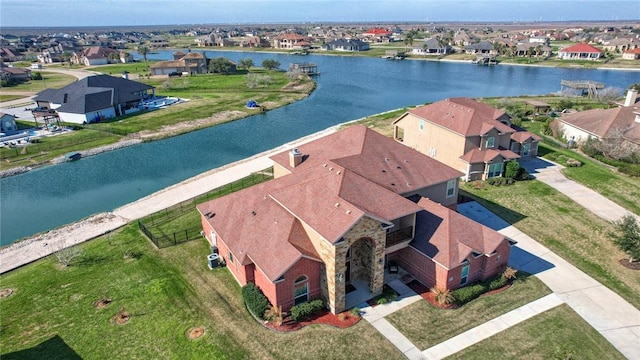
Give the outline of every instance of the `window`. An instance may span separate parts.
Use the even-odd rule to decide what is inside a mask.
[[[494,163],[489,165],[488,174],[488,178],[497,177],[501,176],[502,172],[502,163]]]
[[[421,131],[424,130],[424,121],[425,120],[421,119],[419,121],[419,128]]]
[[[231,252],[229,250],[229,262],[233,263],[233,256]]]
[[[434,157],[436,156],[437,152],[437,151],[435,147],[431,147],[429,151],[429,156]]]
[[[308,301],[308,278],[304,275],[298,277],[295,281],[294,286],[294,306]]]
[[[452,179],[454,180],[449,180],[447,183],[446,197],[448,198],[454,196],[455,194],[456,179]]]
[[[460,285],[465,285],[468,279],[469,269],[470,265],[468,264],[466,265],[464,265],[461,271]]]
[[[495,141],[495,138],[493,137],[489,137],[486,142],[486,147],[489,148],[493,148],[495,144],[494,145]]]

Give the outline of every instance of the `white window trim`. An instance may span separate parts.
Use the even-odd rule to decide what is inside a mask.
[[[494,148],[495,146],[495,137],[489,137],[486,141],[486,148]],[[491,140],[491,145],[489,145],[489,143]]]
[[[455,195],[456,191],[456,180],[454,179],[447,181],[446,197],[449,198]],[[450,190],[452,190],[451,192],[450,194]]]

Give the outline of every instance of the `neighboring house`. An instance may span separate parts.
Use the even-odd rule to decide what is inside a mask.
[[[464,49],[465,53],[470,54],[488,54],[492,53],[495,54],[496,52],[492,43],[486,41],[483,41],[476,43],[465,46]]]
[[[392,260],[427,286],[454,289],[500,273],[506,265],[510,251],[510,242],[506,237],[455,212],[458,179],[461,173],[359,124],[273,156],[275,179],[199,205],[204,235],[217,250],[229,270],[241,285],[251,282],[259,286],[271,303],[287,311],[294,305],[321,297],[333,313],[339,313],[365,300],[355,297],[363,291],[371,297],[381,293],[389,274],[386,269]]]
[[[241,47],[253,48],[262,47],[270,47],[271,45],[267,40],[259,36],[248,36],[241,41],[240,44]]]
[[[31,70],[24,68],[20,68],[9,66],[7,67],[4,63],[0,63],[0,79],[4,80],[13,81],[26,81],[31,79]]]
[[[635,144],[640,145],[640,106],[638,106],[638,94],[637,90],[629,90],[623,103],[618,107],[609,109],[594,109],[568,114],[564,114],[557,119],[559,128],[567,140],[572,140],[580,144],[591,138],[602,140],[618,132],[627,140]]]
[[[7,134],[17,131],[17,126],[15,120],[15,116],[8,114],[7,114],[0,112],[0,133]]]
[[[416,55],[445,55],[451,53],[452,49],[451,45],[441,43],[435,38],[430,38],[424,42],[416,44],[411,50],[411,54]]]
[[[155,48],[165,48],[169,46],[169,43],[167,39],[161,36],[155,36],[150,39],[149,38],[149,43],[150,47]]]
[[[324,44],[320,47],[324,50],[345,51],[366,51],[370,49],[369,43],[356,39],[337,39]]]
[[[101,65],[113,63],[123,63],[132,62],[133,60],[131,55],[122,51],[100,46],[91,46],[93,47],[86,48],[81,52],[74,52],[70,58],[70,62],[74,64],[82,64],[86,66],[97,65]]]
[[[580,43],[575,45],[568,47],[558,51],[558,57],[565,60],[596,60],[600,59],[603,55],[603,51],[597,48],[586,43]]]
[[[174,60],[164,61],[160,61],[150,66],[151,71],[153,75],[166,75],[175,73],[201,74],[208,73],[208,60],[202,53],[196,52],[192,52],[184,53],[179,51],[173,54]]]
[[[381,28],[372,28],[363,32],[362,35],[366,41],[376,43],[389,42],[392,34],[391,32],[385,29]]]
[[[34,99],[39,109],[51,109],[55,110],[63,122],[82,124],[100,121],[138,111],[140,102],[144,99],[154,96],[154,87],[138,82],[108,75],[95,75],[78,80],[60,89],[47,89],[38,93]]]
[[[398,141],[462,172],[465,181],[480,180],[502,176],[505,162],[527,156],[536,157],[540,137],[528,132],[518,132],[510,127],[511,119],[505,112],[468,98],[452,98],[409,110],[394,121],[394,138]]]
[[[622,59],[629,60],[636,60],[640,59],[640,48],[635,48],[637,49],[628,50],[623,53],[622,58]]]
[[[295,33],[287,33],[276,36],[273,40],[273,47],[277,49],[309,49],[310,45],[306,37]]]
[[[8,62],[10,62],[21,61],[25,59],[25,56],[23,55],[15,49],[14,49],[7,47],[1,47],[0,49],[0,53],[1,61]]]

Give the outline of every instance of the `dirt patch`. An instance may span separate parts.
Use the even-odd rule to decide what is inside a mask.
[[[103,298],[95,301],[92,303],[94,307],[98,308],[99,309],[107,307],[112,301],[112,300],[107,298]]]
[[[324,310],[302,321],[297,322],[292,320],[288,317],[286,317],[281,325],[269,322],[263,323],[264,326],[270,329],[283,332],[287,332],[299,330],[306,326],[320,324],[328,325],[340,328],[346,328],[354,325],[360,321],[361,316],[352,314],[349,311],[338,314],[333,314],[328,310]]]
[[[13,293],[13,289],[10,288],[0,289],[0,298],[6,298],[12,295]]]
[[[621,259],[620,258],[619,263],[626,268],[634,270],[640,270],[640,261],[629,262],[628,259]]]
[[[125,311],[124,306],[112,319],[116,324],[121,325],[122,325],[126,323],[130,320],[130,316],[131,317],[129,313]]]
[[[187,337],[192,340],[197,339],[201,337],[205,334],[206,331],[204,327],[196,327],[189,329],[187,333]]]
[[[212,126],[217,124],[226,122],[248,116],[246,112],[236,110],[234,111],[223,111],[206,118],[183,122],[171,125],[166,125],[155,131],[145,130],[138,133],[142,139],[152,139],[163,138],[178,135],[198,129]]]

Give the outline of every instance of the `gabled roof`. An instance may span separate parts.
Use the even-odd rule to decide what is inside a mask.
[[[541,139],[539,136],[533,133],[526,131],[520,131],[512,134],[510,138],[515,141],[521,143],[522,143],[530,139],[532,139],[535,141],[540,141]]]
[[[508,241],[506,237],[496,231],[423,197],[417,204],[425,210],[416,213],[416,221],[415,236],[410,245],[446,268],[451,269],[460,265],[473,253],[488,255],[494,252],[503,241]]]
[[[309,167],[326,164],[330,161],[351,171],[383,187],[396,193],[403,194],[461,177],[462,173],[434,159],[425,156],[417,151],[384,136],[362,125],[356,125],[300,146],[297,148],[307,158],[294,169],[298,171]],[[270,157],[275,162],[292,172],[295,170],[289,165],[289,151],[284,151]]]
[[[487,149],[485,150],[473,149],[459,158],[470,164],[479,163],[488,163],[495,159],[496,157],[500,156],[505,159],[510,160],[520,158],[519,155],[509,150],[505,150]]]
[[[34,101],[47,101],[56,104],[63,104],[55,110],[61,112],[83,114],[90,112],[108,108],[117,104],[121,104],[141,98],[136,93],[154,88],[153,87],[142,83],[117,77],[106,75],[95,75],[78,80],[60,89],[47,89],[37,94]]]
[[[364,32],[363,31],[363,35],[382,36],[389,35],[392,33],[387,30],[382,28],[372,28],[368,30]]]
[[[592,134],[600,138],[605,138],[615,129],[620,129],[624,131],[624,137],[629,140],[640,144],[640,123],[635,121],[636,117],[640,115],[640,107],[634,105],[625,107],[623,106],[610,109],[593,109],[569,114],[565,114],[559,118],[560,121]]]
[[[597,48],[586,43],[579,43],[572,46],[563,49],[558,52],[571,53],[602,53],[603,51]]]
[[[409,110],[408,113],[430,122],[446,128],[465,137],[483,135],[495,127],[500,133],[512,133],[516,131],[496,119],[506,116],[503,110],[496,109],[490,106],[468,98],[450,98],[428,105]]]

